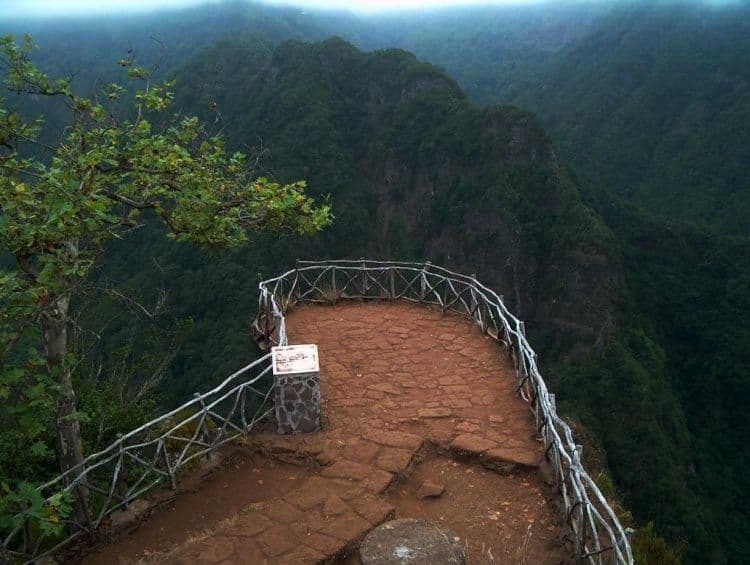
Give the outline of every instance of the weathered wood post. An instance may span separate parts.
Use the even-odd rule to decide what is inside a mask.
[[[210,420],[210,416],[203,398],[200,393],[194,393],[194,398],[198,400],[201,406],[201,417],[198,421],[200,440],[203,444],[212,445],[213,443],[211,436],[211,432],[208,423]],[[212,450],[210,449],[206,452],[205,457],[206,461],[211,461],[212,455]]]
[[[367,268],[365,259],[363,257],[361,266],[362,278],[362,294],[363,300],[367,293]]]
[[[427,261],[424,265],[420,279],[420,302],[424,302],[426,297],[427,291],[427,277],[426,273],[428,272],[432,262]]]
[[[171,489],[176,490],[177,486],[176,477],[169,458],[169,455],[166,441],[160,440],[157,448],[161,447],[162,449],[165,467],[167,470],[169,476]]]
[[[527,374],[525,362],[523,358],[523,348],[521,342],[521,336],[526,337],[525,323],[522,321],[520,321],[518,327],[519,336],[518,339],[518,344],[517,361],[518,365],[517,370],[519,373],[519,378],[524,378]]]
[[[263,336],[269,347],[271,344],[271,336],[272,332],[271,327],[271,321],[273,314],[271,303],[271,299],[269,294],[265,292],[264,296],[263,315],[264,315],[263,332]]]
[[[336,306],[339,296],[337,285],[336,272],[336,267],[337,266],[333,265],[331,270],[332,274],[332,278],[331,282],[332,286],[332,304]]]
[[[278,433],[282,435],[320,431],[320,403],[321,399],[318,350],[315,344],[272,347],[272,362],[274,378],[274,399]]]
[[[300,260],[296,258],[295,265],[295,275],[293,285],[293,290],[290,294],[293,304],[297,304],[299,301],[301,293],[300,290],[300,272],[299,270]]]
[[[475,284],[478,284],[476,274],[473,273],[471,274],[472,284],[470,287],[470,294],[471,298],[470,305],[470,317],[476,320],[480,325],[483,332],[485,331],[484,321],[479,310],[479,302],[477,298]]]
[[[442,315],[445,316],[447,310],[448,296],[448,282],[447,277],[443,276],[442,302],[441,307],[442,305]]]

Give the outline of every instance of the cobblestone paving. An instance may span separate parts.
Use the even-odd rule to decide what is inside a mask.
[[[267,433],[252,435],[248,442],[270,454],[311,458],[321,466],[321,472],[282,498],[248,506],[232,523],[205,539],[188,544],[168,560],[174,563],[312,563],[329,560],[354,549],[369,530],[393,516],[394,510],[382,493],[411,470],[421,451],[429,447],[461,456],[471,457],[502,474],[521,472],[538,466],[544,456],[527,406],[515,393],[515,379],[505,352],[466,320],[428,308],[400,303],[348,303],[334,307],[301,306],[287,317],[289,343],[317,343],[320,352],[324,431],[313,435],[283,436]],[[538,497],[543,497],[539,474],[530,472]],[[538,507],[548,513],[540,519],[551,523],[551,508],[541,500]]]

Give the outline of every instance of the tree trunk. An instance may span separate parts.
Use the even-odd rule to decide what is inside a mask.
[[[53,300],[51,311],[43,315],[44,339],[46,360],[50,373],[60,388],[55,408],[55,427],[57,443],[57,456],[62,474],[72,469],[83,470],[82,464],[84,459],[80,429],[76,413],[75,393],[72,385],[71,374],[65,358],[68,350],[67,333],[67,322],[69,302],[68,296]],[[88,500],[88,490],[84,484],[80,484],[73,491],[75,498],[75,519],[81,526],[88,527],[89,523]],[[77,470],[65,482],[66,486],[76,476]]]

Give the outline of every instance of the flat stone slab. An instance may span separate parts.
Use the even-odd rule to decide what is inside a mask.
[[[465,542],[453,531],[440,525],[420,519],[407,518],[386,522],[373,530],[367,535],[360,548],[360,557],[363,565],[400,565],[405,564],[424,565],[447,564],[466,565],[468,551]]]
[[[497,447],[483,452],[482,459],[482,463],[487,467],[494,469],[502,474],[510,472],[514,472],[520,469],[532,469],[537,468],[541,465],[542,458],[540,454],[534,452],[530,453],[523,450]]]
[[[395,431],[385,431],[371,430],[366,435],[367,439],[373,442],[386,446],[415,450],[422,446],[423,440],[420,436],[413,434]]]
[[[470,434],[466,433],[456,437],[450,445],[451,449],[460,453],[470,455],[479,455],[493,448],[498,444],[480,435]]]
[[[446,418],[451,416],[451,409],[443,407],[439,407],[437,408],[427,408],[418,410],[418,418]]]

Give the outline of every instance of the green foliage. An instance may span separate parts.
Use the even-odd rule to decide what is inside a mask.
[[[17,527],[25,527],[25,533],[36,530],[53,539],[64,532],[65,525],[64,520],[70,515],[72,508],[71,496],[65,492],[60,492],[44,500],[35,485],[25,482],[21,482],[16,490],[11,489],[7,484],[3,483],[2,488],[3,492],[0,496],[0,529],[7,531]]]
[[[698,3],[650,4],[646,2],[622,5],[594,22],[586,34],[559,50],[526,65],[520,55],[514,70],[489,75],[494,87],[480,92],[467,83],[468,91],[483,101],[513,102],[536,112],[584,183],[606,189],[645,208],[670,218],[707,223],[725,233],[749,235],[750,181],[745,149],[750,142],[747,125],[750,121],[750,76],[746,62],[750,54],[750,12],[745,2],[717,9]]]
[[[665,540],[657,535],[654,529],[654,522],[649,522],[645,527],[638,530],[634,536],[632,543],[632,547],[635,559],[637,563],[647,565],[679,565],[681,561],[675,553],[668,545]]]
[[[5,113],[4,142],[9,151],[3,156],[0,188],[3,196],[2,245],[12,253],[34,256],[38,264],[38,281],[55,289],[55,282],[67,277],[84,277],[94,260],[83,250],[98,247],[132,227],[143,209],[152,209],[167,225],[173,238],[205,245],[235,246],[246,241],[248,231],[291,229],[303,233],[319,230],[328,223],[329,206],[316,207],[304,194],[304,181],[281,186],[261,178],[254,181],[245,165],[245,156],[240,153],[227,156],[222,139],[207,136],[195,118],[172,118],[163,132],[154,132],[150,113],[166,110],[172,101],[171,82],[151,85],[143,68],[130,68],[146,85],[135,93],[137,118],[118,124],[102,104],[74,95],[65,81],[53,83],[27,60],[31,45],[20,48],[7,36],[2,44],[9,69],[7,87],[47,96],[64,95],[75,112],[75,123],[48,163],[23,155],[19,142],[34,139],[28,127],[16,113]],[[87,247],[71,253],[64,243],[83,241]]]
[[[564,413],[572,414],[581,421],[600,443],[606,455],[607,466],[622,493],[625,506],[634,509],[637,517],[646,507],[664,534],[673,540],[687,541],[706,555],[711,547],[716,551],[716,530],[710,518],[700,506],[695,493],[689,487],[689,478],[686,472],[690,462],[690,439],[680,404],[664,378],[664,353],[642,329],[633,329],[628,334],[615,336],[601,355],[587,358],[585,362],[555,366],[551,372],[551,384],[562,400],[560,406]]]
[[[38,289],[31,287],[16,273],[0,273],[0,344],[2,355],[0,359],[0,421],[4,431],[0,436],[0,478],[5,481],[22,478],[30,481],[43,478],[45,469],[53,458],[50,429],[51,417],[57,392],[54,381],[46,371],[45,362],[38,348],[40,341],[39,332],[29,320],[43,296]]]
[[[154,403],[153,390],[165,368],[153,358],[169,359],[186,331],[177,329],[166,353],[164,340],[156,339],[151,359],[142,351],[135,364],[129,351],[110,347],[110,362],[120,358],[118,378],[100,379],[89,360],[72,355],[66,332],[71,324],[71,301],[83,296],[92,279],[92,269],[111,241],[120,240],[141,225],[144,210],[163,222],[171,239],[204,247],[235,248],[247,242],[252,235],[289,231],[298,235],[316,233],[331,222],[330,205],[318,205],[306,193],[304,180],[281,184],[256,175],[241,152],[228,154],[221,136],[209,134],[196,118],[167,114],[173,101],[173,81],[155,81],[150,70],[126,61],[127,75],[139,84],[133,91],[134,109],[121,119],[113,105],[127,90],[109,83],[98,97],[78,96],[67,79],[52,80],[29,60],[34,44],[28,35],[21,46],[7,35],[0,39],[0,59],[5,72],[4,87],[15,94],[61,100],[73,116],[59,143],[52,147],[38,141],[42,119],[27,120],[19,111],[9,110],[5,99],[0,99],[0,250],[15,257],[15,265],[9,261],[0,272],[0,300],[4,306],[0,319],[0,398],[0,419],[9,429],[0,435],[0,468],[8,492],[2,505],[5,512],[22,511],[50,535],[67,507],[62,498],[43,504],[24,480],[49,478],[53,438],[56,431],[60,467],[64,470],[79,464],[83,457],[79,446],[94,447],[112,439],[115,433],[145,417]],[[128,374],[151,366],[157,371],[133,389]],[[76,385],[83,386],[82,411],[76,411],[71,373],[78,369]],[[87,436],[83,443],[78,429],[83,426]]]
[[[596,204],[625,245],[628,282],[641,309],[666,355],[667,363],[662,374],[680,400],[690,435],[689,459],[684,462],[689,487],[704,500],[704,508],[692,513],[703,516],[704,524],[715,523],[716,532],[709,535],[719,539],[726,548],[727,557],[699,546],[692,539],[685,551],[685,560],[697,561],[709,554],[715,562],[730,561],[746,553],[750,518],[747,511],[749,483],[743,470],[750,462],[750,450],[743,439],[750,433],[743,400],[750,392],[750,380],[745,369],[750,349],[750,307],[746,292],[750,262],[750,242],[745,238],[729,238],[695,227],[665,224],[663,220],[647,217],[632,207],[602,194]],[[656,527],[663,528],[657,518]]]
[[[101,450],[113,442],[118,434],[135,429],[153,417],[159,410],[163,401],[163,381],[169,365],[180,350],[193,325],[190,319],[175,319],[163,313],[146,320],[139,319],[137,315],[131,313],[122,320],[125,331],[109,339],[106,345],[82,335],[74,335],[74,347],[81,360],[76,366],[73,375],[77,398],[78,411],[86,416],[81,425],[85,451],[91,453]],[[90,327],[96,327],[94,318],[105,314],[111,308],[114,312],[121,308],[121,304],[110,304],[105,299],[79,321]]]

